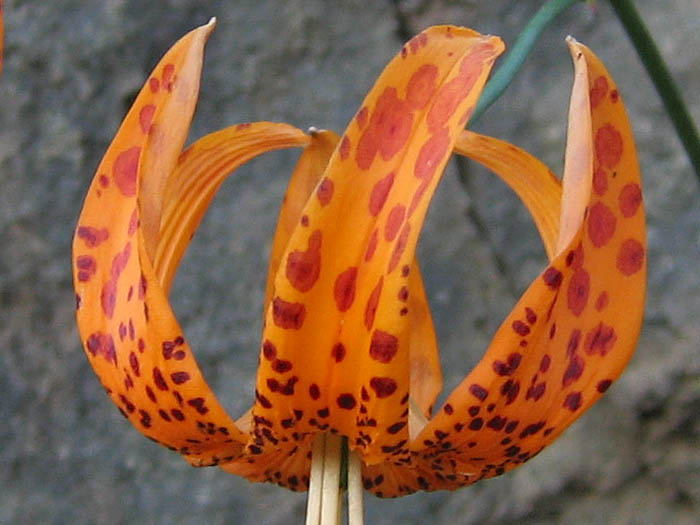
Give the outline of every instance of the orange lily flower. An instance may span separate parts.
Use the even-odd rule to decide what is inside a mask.
[[[431,27],[410,40],[384,70],[341,138],[329,131],[304,132],[285,124],[262,122],[240,125],[209,134],[182,151],[198,94],[204,44],[213,28],[212,22],[189,33],[168,51],[146,82],[98,168],[79,219],[72,248],[79,330],[88,358],[113,402],[141,433],[180,453],[194,466],[215,465],[253,481],[270,481],[295,490],[307,490],[314,437],[326,433],[347,437],[349,450],[360,459],[364,488],[379,496],[394,497],[420,490],[453,489],[506,472],[533,457],[560,434],[607,390],[631,357],[641,328],[646,278],[645,224],[638,167],[631,130],[614,81],[589,49],[570,40],[575,69],[563,186],[536,158],[502,141],[463,130],[502,44],[498,38],[451,26]],[[430,410],[442,386],[436,339],[415,251],[429,202],[452,150],[485,164],[513,187],[533,215],[551,263],[535,279],[498,330],[483,358],[433,416]],[[167,299],[179,261],[221,182],[240,165],[262,152],[291,147],[304,148],[285,197],[272,249],[265,300],[265,317],[254,403],[250,411],[234,422],[225,412],[204,379]]]

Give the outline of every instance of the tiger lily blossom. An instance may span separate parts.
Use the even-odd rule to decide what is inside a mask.
[[[270,481],[294,490],[307,490],[318,436],[344,436],[364,488],[378,496],[395,497],[421,490],[455,489],[508,471],[533,457],[558,436],[608,389],[631,357],[641,329],[646,277],[646,242],[640,178],[631,129],[613,79],[589,49],[570,39],[575,69],[563,184],[539,160],[510,144],[464,130],[493,63],[504,47],[500,39],[453,26],[432,26],[409,41],[385,68],[341,138],[328,130],[304,132],[286,124],[263,122],[237,125],[205,136],[183,150],[197,98],[204,44],[213,28],[212,22],[187,34],[166,53],[141,90],[98,168],[79,218],[73,245],[73,266],[79,331],[90,362],[112,400],[139,431],[180,454],[194,466],[215,466],[257,482]],[[240,165],[263,152],[292,147],[303,148],[283,203],[270,257],[259,365],[253,407],[236,421],[228,416],[205,381],[167,299],[178,264],[221,182]],[[534,218],[549,260],[501,325],[480,362],[432,415],[442,380],[435,333],[415,251],[428,205],[452,151],[475,159],[502,177],[518,194]]]

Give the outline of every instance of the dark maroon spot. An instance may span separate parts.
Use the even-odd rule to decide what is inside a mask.
[[[310,397],[314,400],[318,400],[320,397],[320,390],[318,385],[314,383],[314,384],[310,385],[309,389],[309,393]]]
[[[587,304],[590,288],[590,277],[587,271],[581,268],[576,270],[573,274],[569,283],[567,291],[567,303],[568,307],[575,316],[580,316]]]
[[[389,363],[394,357],[398,350],[398,340],[396,336],[380,330],[374,330],[370,344],[369,355],[375,360],[384,363]]]
[[[553,339],[556,333],[556,323],[553,322],[550,327],[549,334],[549,338],[552,339]]]
[[[525,427],[522,431],[519,436],[520,439],[523,439],[529,436],[534,435],[541,430],[544,426],[546,422],[541,420],[540,422],[531,424]]]
[[[526,324],[519,320],[517,320],[512,323],[512,327],[515,332],[519,335],[525,337],[523,336],[527,336],[530,332],[530,329]]]
[[[353,409],[356,405],[356,401],[353,395],[348,393],[344,393],[339,395],[336,401],[339,407],[343,409],[349,410]]]
[[[284,373],[290,371],[293,367],[292,363],[287,360],[275,359],[271,365],[273,370],[279,373]]]
[[[558,289],[561,284],[563,276],[560,271],[553,267],[549,267],[542,275],[542,277],[547,286],[554,290]]]
[[[105,228],[98,229],[90,226],[79,226],[77,230],[77,237],[84,241],[87,247],[94,248],[109,238],[109,231]]]
[[[539,382],[541,383],[534,384],[529,387],[526,393],[526,399],[532,399],[537,402],[544,394],[546,389],[546,382]]]
[[[499,416],[495,416],[489,420],[485,425],[495,431],[500,431],[505,426],[507,419],[503,417]]]
[[[408,300],[409,296],[409,292],[408,287],[404,286],[399,290],[398,298],[400,301],[405,302]]]
[[[606,308],[609,302],[609,296],[607,291],[602,291],[604,292],[601,292],[596,300],[595,306],[596,310],[600,312]]]
[[[597,353],[604,356],[611,350],[617,340],[617,336],[613,327],[603,324],[601,321],[596,327],[587,333],[584,345],[587,354],[592,355]]]
[[[262,349],[263,351],[263,355],[266,359],[271,361],[275,359],[277,353],[276,348],[274,344],[268,340],[264,341]]]
[[[178,409],[171,409],[170,413],[173,417],[174,418],[179,421],[183,421],[185,418],[183,412]]]
[[[571,357],[575,353],[579,346],[581,335],[581,331],[578,329],[573,329],[567,347],[566,356]]]
[[[443,407],[444,412],[448,415],[452,415],[454,410],[453,409],[452,405],[448,403]]]
[[[320,273],[321,259],[320,251],[322,240],[322,234],[320,230],[315,230],[309,237],[306,251],[295,250],[291,252],[287,258],[286,267],[286,276],[292,286],[300,292],[306,292],[310,290],[318,279]]]
[[[502,396],[506,397],[506,405],[512,404],[518,396],[520,389],[520,382],[512,379],[510,379],[501,386],[500,392]]]
[[[205,406],[205,402],[204,398],[199,397],[187,400],[187,404],[194,408],[198,413],[202,415],[206,414],[210,410]]]
[[[397,388],[397,384],[395,380],[391,378],[387,377],[374,377],[370,379],[370,386],[374,391],[377,397],[381,399],[391,396],[395,392]]]
[[[342,343],[338,343],[333,346],[331,353],[332,358],[334,359],[336,363],[342,362],[346,354],[346,349]]]
[[[153,403],[157,403],[157,399],[154,392],[150,386],[146,384],[145,389],[145,391],[147,396]]]
[[[97,332],[90,335],[86,341],[85,346],[90,353],[94,356],[100,356],[117,366],[117,356],[114,342],[112,335],[99,332]]]
[[[182,371],[178,372],[175,372],[171,374],[171,378],[174,384],[179,385],[184,383],[190,380],[190,376],[188,372]]]
[[[92,256],[86,255],[81,255],[76,258],[76,267],[78,271],[77,276],[77,280],[80,282],[86,282],[90,280],[95,273],[97,269],[97,263],[96,259]]]
[[[137,355],[133,352],[131,352],[129,356],[129,362],[132,369],[135,375],[138,377],[140,376],[140,372],[139,361]]]
[[[162,419],[168,422],[172,421],[171,420],[170,416],[165,410],[161,409],[159,409],[159,414]]]
[[[607,379],[598,382],[597,387],[598,392],[602,393],[606,392],[611,385],[613,380]]]
[[[256,390],[255,394],[256,398],[259,403],[263,408],[268,409],[272,407],[271,403],[265,396],[261,394]]]
[[[334,289],[334,296],[337,308],[340,312],[344,312],[348,310],[354,301],[356,289],[357,267],[349,267],[348,269],[338,275],[335,282]]]
[[[522,357],[522,355],[518,353],[511,353],[507,358],[507,363],[499,360],[495,360],[492,365],[494,372],[501,376],[506,376],[510,375],[517,369],[520,364]]]
[[[329,409],[330,408],[326,407],[322,409],[320,409],[317,411],[317,415],[322,418],[327,418],[329,415]]]
[[[306,312],[304,304],[300,303],[294,303],[285,301],[278,297],[273,299],[273,322],[279,327],[285,329],[300,329],[303,324]]]
[[[140,408],[139,413],[141,417],[140,422],[145,428],[149,428],[151,425],[151,418],[150,414],[146,411]]]
[[[387,432],[390,434],[396,434],[406,426],[406,422],[397,422],[387,428]]]
[[[575,354],[571,355],[569,364],[563,375],[562,380],[562,386],[565,388],[569,386],[574,382],[580,378],[584,370],[585,366],[585,362],[578,354],[574,353]]]
[[[469,388],[469,392],[474,396],[481,401],[483,401],[487,398],[488,394],[487,390],[481,386],[477,384],[472,384]]]
[[[170,390],[161,372],[158,367],[153,367],[153,378],[155,386],[159,389],[165,391]]]
[[[549,368],[551,361],[551,357],[547,354],[545,354],[542,358],[541,360],[539,369],[541,373],[546,373]]]
[[[471,431],[472,430],[476,431],[481,429],[483,425],[483,419],[479,417],[472,419],[468,427]]]
[[[569,394],[568,394],[564,401],[563,407],[568,409],[573,412],[577,410],[581,406],[582,402],[582,397],[580,392],[574,392]]]
[[[525,310],[527,322],[532,325],[536,323],[537,319],[537,316],[535,312],[531,308],[527,307],[526,306]]]

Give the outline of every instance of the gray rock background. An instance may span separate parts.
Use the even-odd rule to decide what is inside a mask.
[[[192,469],[176,455],[148,441],[123,420],[103,392],[84,357],[74,325],[74,302],[70,272],[70,240],[85,190],[130,101],[160,56],[186,31],[216,15],[220,22],[208,45],[202,92],[191,138],[233,123],[265,119],[342,130],[379,72],[407,36],[432,23],[455,23],[499,35],[509,44],[542,1],[301,1],[170,0],[159,2],[128,0],[79,1],[5,0],[6,62],[0,85],[0,433],[0,523],[301,523],[306,497],[267,485],[254,485],[216,469]],[[700,519],[700,272],[700,188],[648,78],[605,0],[593,11],[585,5],[574,6],[546,33],[516,81],[475,128],[523,146],[561,171],[571,68],[563,37],[568,33],[595,49],[614,74],[631,114],[643,168],[649,226],[650,278],[646,321],[639,348],[628,370],[601,402],[534,461],[508,475],[452,493],[421,494],[390,501],[366,498],[367,523],[697,523]],[[524,208],[493,175],[465,162],[452,164],[435,199],[419,248],[443,353],[448,390],[477,362],[496,327],[544,263],[543,250]],[[260,329],[264,268],[280,199],[296,153],[272,154],[245,167],[222,188],[179,273],[173,293],[174,306],[211,384],[234,416],[250,404]],[[637,1],[689,104],[696,122],[700,122],[700,4],[695,0]]]

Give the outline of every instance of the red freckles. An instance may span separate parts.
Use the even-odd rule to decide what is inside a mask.
[[[548,287],[553,290],[557,290],[560,286],[562,282],[563,276],[561,272],[557,269],[553,267],[548,267],[542,275],[543,280]]]
[[[375,229],[372,234],[368,243],[364,258],[365,262],[369,262],[374,254],[377,247],[378,241],[378,231]]]
[[[623,149],[623,142],[620,134],[612,125],[608,124],[599,129],[596,133],[595,140],[595,150],[597,159],[601,166],[610,169],[614,168],[620,161]]]
[[[344,160],[348,158],[351,146],[349,138],[346,136],[344,136],[340,144],[339,149],[339,153],[342,160]]]
[[[588,355],[592,355],[597,353],[604,356],[611,350],[617,340],[617,336],[613,327],[604,324],[601,322],[586,335],[584,346],[585,350]]]
[[[391,378],[387,377],[372,377],[370,380],[370,386],[374,391],[378,399],[383,399],[390,396],[395,392],[397,388],[397,384],[395,380]]]
[[[95,258],[91,256],[87,255],[82,255],[76,258],[76,266],[78,271],[77,277],[79,282],[86,282],[90,280],[95,273],[97,269],[97,263]]]
[[[367,330],[371,329],[373,325],[378,304],[382,289],[383,283],[383,277],[380,277],[379,281],[371,293],[366,304],[365,310],[364,323]]]
[[[645,252],[644,248],[641,243],[634,239],[628,239],[622,244],[618,254],[616,266],[621,273],[628,276],[638,272],[642,267],[644,262]]]
[[[563,375],[562,380],[562,386],[565,388],[569,386],[573,383],[580,378],[583,373],[585,367],[585,363],[583,359],[577,354],[573,354],[570,358],[569,364]]]
[[[564,401],[563,407],[568,409],[573,412],[577,410],[581,406],[582,402],[582,397],[580,392],[574,392],[569,394],[568,394]]]
[[[324,177],[317,187],[316,192],[317,197],[319,201],[322,206],[326,206],[330,202],[332,198],[334,189],[334,185],[332,180],[326,177]]]
[[[448,151],[450,144],[450,140],[449,133],[447,128],[443,128],[435,132],[421,148],[415,163],[414,170],[414,174],[416,178],[430,180],[433,176],[438,166],[445,156]]]
[[[134,209],[131,215],[127,232],[128,236],[132,236],[136,231],[140,223],[138,207]]]
[[[155,114],[156,106],[152,104],[149,104],[142,107],[139,114],[139,120],[141,129],[144,134],[148,133],[150,129],[154,114]]]
[[[394,171],[390,173],[376,183],[373,188],[370,194],[369,207],[370,214],[373,216],[377,216],[379,214],[385,203],[394,181],[395,177]]]
[[[398,264],[403,253],[406,247],[410,230],[410,225],[407,221],[404,225],[395,244],[388,267],[387,273],[391,273],[395,269]]]
[[[583,311],[587,304],[590,288],[590,277],[587,271],[581,268],[576,270],[571,277],[567,291],[567,303],[568,307],[574,315],[579,316]]]
[[[168,64],[164,66],[162,77],[163,86],[168,92],[172,91],[173,84],[174,80],[174,75],[175,69],[173,64]]]
[[[607,291],[602,291],[599,295],[596,301],[595,307],[597,311],[601,311],[605,309],[609,303],[609,296]]]
[[[160,87],[160,82],[158,78],[153,77],[149,79],[149,85],[151,92],[155,94],[159,91]]]
[[[131,243],[127,243],[123,251],[116,254],[112,260],[111,273],[110,279],[104,285],[101,294],[101,305],[104,312],[108,319],[112,319],[116,303],[119,278],[129,259],[131,250]]]
[[[604,76],[600,76],[593,81],[593,86],[590,90],[590,99],[591,109],[595,109],[602,101],[606,97],[608,90],[608,84],[607,80]]]
[[[99,332],[95,332],[88,337],[85,346],[93,356],[100,356],[109,362],[113,363],[116,367],[117,363],[117,358],[116,351],[112,335]]]
[[[129,197],[136,195],[137,185],[137,173],[141,147],[135,146],[119,154],[115,160],[112,171],[112,175],[116,185],[120,191],[124,196]]]
[[[340,312],[344,312],[348,310],[354,301],[356,289],[357,267],[351,267],[340,274],[336,279],[334,287],[334,296],[337,308]]]
[[[405,207],[398,203],[390,212],[385,225],[384,234],[386,241],[390,242],[394,240],[405,217]]]
[[[398,338],[392,334],[379,330],[375,330],[372,335],[369,352],[371,358],[382,363],[389,363],[395,356],[398,350]]]
[[[608,187],[607,174],[602,168],[598,168],[594,171],[593,178],[593,188],[596,194],[600,196],[604,195],[606,192]]]
[[[321,257],[320,251],[321,245],[322,235],[320,230],[315,230],[309,237],[306,251],[295,250],[289,254],[286,265],[286,276],[292,286],[300,292],[306,292],[311,289],[320,275]]]
[[[283,329],[300,329],[303,324],[305,317],[305,306],[301,303],[293,303],[285,301],[278,297],[273,300],[273,320],[275,325]]]
[[[365,130],[359,140],[356,151],[356,161],[359,168],[364,170],[369,169],[376,154],[380,154],[383,160],[388,161],[403,148],[409,137],[413,122],[413,114],[408,104],[397,97],[396,87],[387,87],[377,101],[376,106],[370,118],[369,126]]]
[[[406,99],[413,109],[419,110],[426,106],[435,92],[437,85],[438,68],[433,64],[424,64],[410,78],[407,86]]]
[[[642,195],[640,187],[637,183],[627,183],[622,189],[619,196],[619,205],[623,216],[627,218],[634,216],[642,202]]]
[[[105,228],[98,229],[90,226],[79,226],[77,232],[77,237],[83,240],[88,248],[94,248],[96,247],[109,238],[109,231]]]
[[[361,129],[366,125],[368,116],[368,108],[364,105],[358,112],[356,116],[356,120],[358,125]]]
[[[590,210],[588,225],[588,233],[591,240],[596,247],[601,247],[608,243],[614,234],[616,226],[616,218],[612,211],[602,202],[597,202]]]

